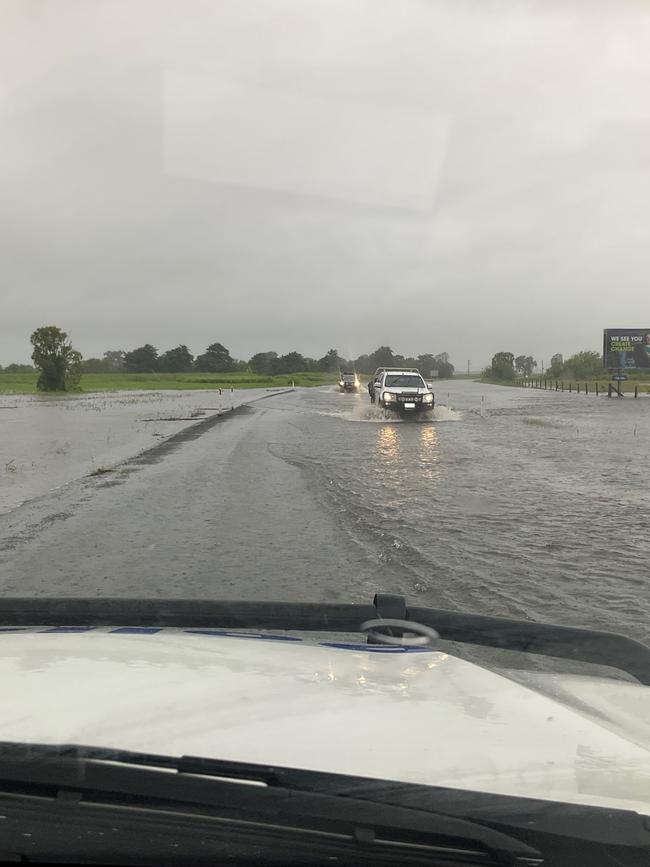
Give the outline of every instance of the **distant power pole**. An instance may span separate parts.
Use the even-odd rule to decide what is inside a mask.
[[[468,360],[467,365],[467,375],[469,378],[470,374],[470,360]]]
[[[541,369],[542,375],[544,372],[544,362],[542,359],[541,364]]]

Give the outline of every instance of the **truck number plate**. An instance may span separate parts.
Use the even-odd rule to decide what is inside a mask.
[[[403,404],[406,409],[414,409],[415,407],[415,403],[411,402],[407,402]]]

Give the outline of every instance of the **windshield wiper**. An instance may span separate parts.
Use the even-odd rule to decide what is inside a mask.
[[[354,848],[354,860],[361,864],[366,855],[375,863],[385,856],[397,863],[467,863],[493,865],[540,865],[544,859],[538,850],[514,836],[476,822],[417,806],[404,807],[351,793],[344,776],[195,757],[173,757],[129,751],[71,745],[57,746],[0,742],[0,801],[4,815],[12,803],[20,805],[25,800],[55,809],[57,822],[80,822],[82,807],[125,808],[208,818],[241,828],[243,822],[250,833],[291,836],[313,835],[314,845],[344,844]],[[0,827],[0,844],[5,851],[13,851]],[[70,805],[70,814],[66,816],[65,804]]]

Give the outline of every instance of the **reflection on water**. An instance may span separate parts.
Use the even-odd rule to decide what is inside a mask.
[[[372,474],[377,480],[381,488],[384,505],[390,508],[402,508],[406,502],[422,497],[428,501],[431,494],[431,483],[437,482],[440,470],[439,465],[440,456],[439,435],[434,426],[429,424],[418,425],[410,424],[397,425],[386,424],[377,430],[372,468]]]
[[[375,450],[382,472],[398,470],[400,474],[406,469],[411,480],[414,476],[431,481],[437,479],[439,456],[439,437],[434,425],[418,425],[417,429],[410,425],[406,426],[384,425],[378,430]],[[417,441],[417,461],[413,447]],[[404,456],[402,456],[402,445],[404,445]],[[420,473],[414,472],[418,466]]]
[[[377,442],[377,455],[382,463],[387,464],[391,464],[398,460],[400,451],[399,446],[399,438],[394,426],[385,425],[378,431]]]
[[[432,481],[437,479],[439,470],[437,465],[439,461],[438,434],[435,427],[431,425],[421,426],[419,442],[419,453],[422,478]]]

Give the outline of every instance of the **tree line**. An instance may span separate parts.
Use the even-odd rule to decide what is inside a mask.
[[[67,390],[77,386],[83,373],[182,373],[197,372],[214,373],[247,372],[271,376],[305,372],[337,373],[341,371],[355,371],[361,374],[371,374],[379,367],[417,367],[425,377],[435,375],[441,378],[448,378],[454,375],[454,367],[447,352],[421,354],[416,357],[407,357],[394,352],[389,346],[380,346],[374,352],[351,359],[344,358],[333,348],[320,358],[312,358],[295,351],[281,355],[273,351],[255,353],[249,360],[239,360],[232,357],[229,350],[219,342],[212,343],[200,354],[195,357],[184,343],[160,353],[156,347],[148,343],[130,350],[108,350],[99,358],[83,359],[80,353],[73,348],[67,333],[56,326],[44,326],[34,331],[30,339],[33,348],[32,355],[34,366],[11,364],[4,369],[8,374],[38,370],[39,374],[37,387],[41,390]]]
[[[232,357],[228,349],[220,343],[213,343],[201,354],[194,357],[186,345],[180,345],[159,355],[157,349],[149,343],[128,352],[120,351],[106,351],[102,359],[90,358],[81,363],[84,372],[114,372],[118,371],[146,373],[183,373],[195,371],[221,373],[240,371],[272,376],[302,372],[314,372],[333,373],[349,369],[364,374],[372,374],[377,367],[398,366],[419,367],[427,376],[435,369],[440,377],[451,377],[455,371],[447,353],[423,354],[416,357],[406,357],[396,353],[388,346],[381,346],[373,352],[354,359],[346,359],[333,347],[321,358],[313,358],[294,351],[281,355],[274,351],[257,352],[247,360],[239,360]]]
[[[599,352],[588,350],[582,350],[565,360],[560,352],[552,356],[550,365],[544,372],[546,376],[555,379],[577,380],[597,378],[603,374],[604,366],[603,356]],[[524,376],[531,376],[538,365],[532,356],[516,356],[511,352],[502,351],[495,354],[489,366],[485,368],[482,374],[483,378],[504,381],[513,381],[517,375]]]

